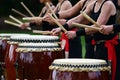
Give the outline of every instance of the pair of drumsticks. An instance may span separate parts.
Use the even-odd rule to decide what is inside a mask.
[[[20,27],[22,23],[23,24],[23,22],[12,16],[12,15],[9,15],[9,17],[16,22],[12,22],[12,21],[6,20],[4,21],[6,23],[14,26]],[[32,13],[22,1],[21,4],[26,9],[30,15],[34,17],[34,15]],[[26,15],[24,15],[24,14],[14,9],[11,10],[23,16],[26,16]],[[31,30],[31,28],[30,27],[28,27],[26,29]],[[17,22],[17,23],[14,23]]]
[[[39,17],[35,17],[33,14],[27,7],[22,1],[21,4],[32,17],[28,17],[24,14],[14,9],[11,10],[18,14],[22,16],[24,16],[23,20],[37,20],[35,19],[39,20],[43,19]],[[22,22],[16,18],[11,15],[9,17],[16,22],[18,23],[11,22],[13,21],[5,20],[4,22],[11,25],[19,27],[22,26],[20,25],[24,23]],[[45,31],[33,30],[34,33],[49,34],[51,34],[51,32],[49,31]],[[46,4],[52,12],[53,12],[49,4],[47,2]],[[30,29],[32,28],[28,27],[25,29],[32,30]],[[54,16],[57,18],[55,15]]]

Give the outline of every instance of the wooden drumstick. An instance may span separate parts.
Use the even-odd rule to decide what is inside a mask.
[[[46,3],[46,4],[49,8],[56,20],[57,19],[59,18],[55,15],[55,14],[51,7],[50,7],[49,3]]]
[[[31,12],[23,2],[21,2],[21,4],[26,10],[32,17],[35,17],[32,12]]]
[[[58,26],[65,32],[67,32],[67,30],[55,19],[54,18],[50,13],[49,15]]]
[[[9,15],[10,18],[20,24],[23,24],[23,22],[22,22],[16,18],[11,15]]]
[[[21,24],[18,24],[8,20],[5,20],[4,22],[11,25],[16,26],[20,28]],[[32,30],[30,29],[32,28],[28,27],[25,29]]]
[[[34,20],[42,20],[44,18],[40,17],[23,17],[23,20],[29,20],[27,21]]]
[[[22,24],[24,23],[22,22],[16,18],[11,15],[9,15],[9,17],[21,25]],[[29,27],[26,28],[29,30],[31,30],[31,28]]]
[[[100,27],[100,25],[96,23],[93,19],[89,17],[86,13],[81,11],[81,14],[88,20],[92,23],[96,25],[98,27]]]
[[[12,9],[12,11],[24,17],[28,17],[26,15],[14,9]]]
[[[20,27],[20,24],[15,23],[8,20],[5,20],[4,22],[11,25],[15,26]]]
[[[97,30],[100,30],[100,28],[96,27],[89,26],[87,25],[76,23],[72,23],[73,25],[81,28],[89,28]]]
[[[52,32],[48,31],[43,31],[37,30],[33,30],[33,33],[45,34],[52,34]]]

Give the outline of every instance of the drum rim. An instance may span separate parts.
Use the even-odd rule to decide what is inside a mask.
[[[109,67],[105,60],[98,59],[78,59],[74,58],[76,59],[73,58],[71,59],[57,59],[53,61],[53,62],[49,67],[50,70],[54,70],[65,71],[70,71],[77,72],[88,71],[86,72],[91,71],[110,71],[110,65]],[[75,62],[73,65],[73,63],[75,60],[83,60],[90,61],[91,60],[91,63],[88,64],[88,62],[84,63],[85,62],[79,63],[76,64]],[[96,60],[100,62],[101,63],[94,63],[93,65],[93,61]],[[67,62],[69,63],[66,62],[70,60],[73,61],[71,64],[71,62]]]

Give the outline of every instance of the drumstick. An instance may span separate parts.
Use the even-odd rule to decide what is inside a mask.
[[[23,17],[23,20],[29,20],[27,21],[34,20],[42,20],[44,18],[40,17]]]
[[[33,33],[37,33],[44,34],[52,34],[52,32],[48,31],[43,31],[37,30],[33,30]]]
[[[11,25],[16,26],[20,28],[21,25],[10,21],[9,20],[5,20],[4,22]],[[25,29],[32,30],[30,29],[32,28],[28,27]]]
[[[12,11],[24,17],[28,17],[26,15],[14,9],[12,9]]]
[[[8,20],[4,20],[5,23],[15,26],[20,27],[20,24],[15,23]]]
[[[8,16],[15,21],[20,24],[23,24],[23,22],[22,22],[16,18],[11,15]]]
[[[94,27],[82,24],[75,23],[71,23],[75,26],[85,28],[89,28],[97,30],[100,30],[100,28],[96,27]]]
[[[24,23],[22,22],[16,18],[11,15],[9,15],[9,17],[20,24],[20,25]],[[29,30],[31,30],[31,28],[29,27],[26,28]]]
[[[32,17],[35,17],[32,12],[31,12],[23,2],[21,2],[21,4],[26,10]]]
[[[58,26],[65,32],[67,32],[67,30],[55,19],[54,18],[50,13],[49,15]]]
[[[51,7],[50,7],[49,3],[46,3],[46,4],[49,8],[56,20],[57,19],[59,18],[55,15],[55,14]]]
[[[96,25],[98,27],[100,27],[100,25],[96,23],[93,19],[89,17],[86,13],[81,11],[81,14],[88,20],[92,23]]]

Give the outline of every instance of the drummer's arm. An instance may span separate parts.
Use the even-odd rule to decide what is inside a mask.
[[[72,8],[72,3],[71,5],[70,1],[64,1],[64,3],[62,4],[59,12],[67,10],[71,8]]]
[[[68,21],[67,22],[68,28],[72,28],[73,27],[72,24],[73,22],[78,23],[84,24],[82,23],[87,24],[83,22],[86,20],[82,14],[79,14],[79,15],[73,18]],[[91,9],[90,5],[91,7],[93,5],[91,5],[92,4],[88,5],[84,12],[89,15],[90,15]]]
[[[114,10],[116,10],[114,6],[112,6],[114,5],[110,3],[109,5],[109,2],[105,2],[107,3],[104,3],[103,7],[102,7],[100,15],[97,20],[97,23],[100,25],[105,25],[108,21],[110,17],[111,16],[116,14],[116,11]],[[91,29],[87,29],[89,28],[85,29],[86,34],[90,34],[98,32],[98,31]],[[95,27],[97,26],[93,25],[91,25]],[[101,28],[101,27],[100,26],[100,28]]]
[[[71,8],[65,11],[61,11],[57,14],[59,14],[59,18],[63,19],[64,18],[69,18],[74,16],[77,15],[82,7],[82,3],[83,4],[85,0],[81,0]]]

